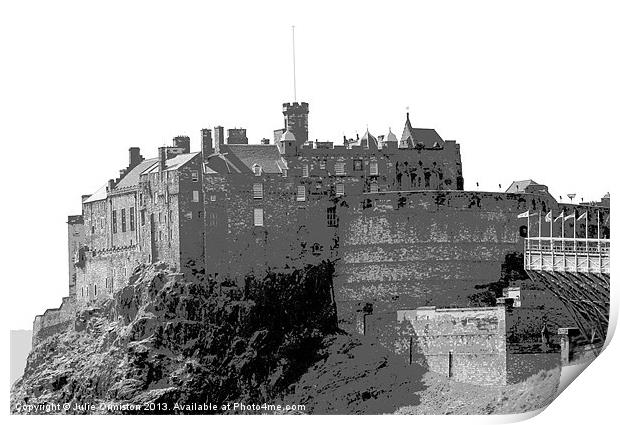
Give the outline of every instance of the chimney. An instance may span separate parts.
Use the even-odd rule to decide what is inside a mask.
[[[261,140],[261,144],[264,145],[269,145],[270,141],[268,138],[264,138],[262,139]]]
[[[132,168],[141,163],[144,158],[140,155],[140,148],[138,147],[130,147],[129,150],[129,168]]]
[[[214,149],[216,153],[220,153],[220,147],[225,144],[224,143],[224,129],[222,126],[218,126],[214,128],[213,140],[214,138]]]
[[[173,146],[182,149],[182,153],[190,153],[190,138],[187,136],[182,135],[174,137],[173,142]]]
[[[203,157],[206,161],[206,158],[214,152],[213,146],[213,142],[211,132],[211,130],[207,129],[203,129],[201,130],[202,140],[202,146],[201,148],[202,150]]]
[[[163,173],[165,169],[166,157],[167,157],[166,152],[166,147],[159,147],[158,150],[158,163],[159,167],[160,179],[163,179]]]
[[[246,129],[240,128],[235,128],[233,129],[228,129],[228,133],[227,144],[248,144],[248,139],[246,133]]]
[[[92,197],[92,194],[83,194],[82,196],[81,194],[81,199],[82,203],[87,200],[91,195]]]
[[[112,191],[114,189],[115,185],[115,181],[114,179],[110,179],[109,181],[108,179],[107,190],[108,192]]]

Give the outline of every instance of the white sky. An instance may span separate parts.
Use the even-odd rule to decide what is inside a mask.
[[[67,291],[66,215],[80,213],[80,194],[92,193],[126,166],[129,146],[140,146],[146,156],[155,156],[157,148],[179,134],[191,135],[193,150],[198,150],[200,129],[217,125],[245,127],[253,144],[282,126],[281,103],[292,100],[291,25],[296,24],[298,100],[310,102],[310,137],[341,143],[343,133],[353,137],[368,126],[374,135],[385,134],[389,126],[400,137],[406,106],[410,107],[414,126],[435,128],[443,138],[460,142],[466,189],[497,190],[499,182],[504,190],[513,180],[532,178],[548,186],[556,198],[574,192],[588,200],[599,199],[611,186],[619,140],[620,95],[618,49],[620,34],[614,2],[526,1],[511,4],[496,1],[366,2],[327,1],[245,2],[102,2],[98,5],[55,0],[3,2],[0,8],[0,133],[3,145],[4,279],[12,305],[7,322],[10,328],[30,328],[34,315],[58,304]]]

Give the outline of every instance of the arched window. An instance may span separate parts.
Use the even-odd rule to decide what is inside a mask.
[[[261,176],[262,170],[262,169],[259,164],[254,164],[252,168],[253,172],[255,176]]]

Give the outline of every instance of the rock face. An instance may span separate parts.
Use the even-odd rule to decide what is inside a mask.
[[[333,264],[325,262],[302,270],[272,271],[261,277],[247,276],[241,284],[230,282],[218,283],[199,275],[187,279],[170,271],[161,263],[137,268],[127,286],[117,291],[111,299],[96,302],[78,311],[68,330],[45,338],[36,345],[29,356],[23,377],[14,384],[11,394],[11,409],[17,413],[19,404],[150,403],[204,403],[221,404],[231,401],[253,403],[269,401],[281,394],[319,358],[324,337],[337,331],[332,288]]]

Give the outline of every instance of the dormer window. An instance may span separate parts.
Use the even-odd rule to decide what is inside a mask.
[[[254,164],[252,168],[253,172],[255,176],[261,176],[262,172],[262,169],[260,165],[256,164]]]

